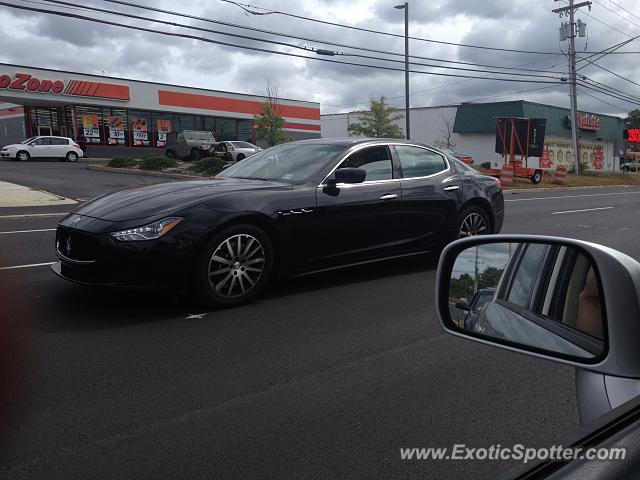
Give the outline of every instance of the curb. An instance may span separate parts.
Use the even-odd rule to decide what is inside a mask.
[[[207,177],[184,174],[167,173],[163,172],[149,171],[120,168],[116,168],[99,165],[87,165],[87,169],[92,170],[109,172],[127,174],[170,178],[179,179],[206,179]]]
[[[595,185],[593,186],[585,186],[563,187],[552,187],[532,188],[510,189],[504,189],[504,193],[524,193],[544,191],[557,191],[576,190],[591,189],[614,188],[627,188],[640,187],[640,185]]]

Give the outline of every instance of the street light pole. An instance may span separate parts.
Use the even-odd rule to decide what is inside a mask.
[[[393,7],[397,9],[404,9],[405,19],[405,118],[406,124],[405,131],[406,139],[410,139],[410,114],[409,91],[409,29],[409,6],[407,1],[406,3]]]

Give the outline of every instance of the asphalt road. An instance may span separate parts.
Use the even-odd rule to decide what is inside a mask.
[[[206,311],[189,301],[163,292],[106,290],[71,285],[54,277],[47,266],[0,270],[0,289],[13,289],[11,297],[21,313],[20,321],[31,332],[26,363],[31,366],[23,394],[13,403],[18,412],[5,435],[4,457],[0,461],[0,477],[33,479],[74,478],[312,478],[481,478],[510,467],[507,462],[467,461],[401,461],[399,451],[403,447],[448,447],[461,443],[475,447],[521,443],[528,446],[552,445],[577,425],[572,369],[477,345],[442,333],[433,308],[434,258],[408,261],[393,262],[281,283],[251,305],[226,311]],[[535,233],[577,237],[608,245],[640,259],[637,231],[640,188],[508,194],[504,233]],[[42,211],[36,207],[0,212],[0,268],[54,261],[53,245],[56,217],[15,217]],[[0,161],[0,180],[39,186],[55,178],[50,192],[81,199],[133,183],[136,177],[84,170],[81,165],[53,164],[42,168]]]

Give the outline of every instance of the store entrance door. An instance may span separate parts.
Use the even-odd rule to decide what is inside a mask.
[[[38,135],[41,136],[51,136],[52,134],[51,127],[49,126],[38,126]]]

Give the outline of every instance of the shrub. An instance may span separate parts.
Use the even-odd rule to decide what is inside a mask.
[[[175,159],[169,158],[163,155],[145,155],[139,164],[139,168],[143,170],[161,170],[167,168],[177,167],[177,163]]]
[[[194,163],[190,169],[193,172],[206,175],[213,176],[222,171],[227,162],[223,159],[218,157],[205,157]]]
[[[128,157],[113,157],[109,162],[107,166],[117,168],[124,168],[136,166],[137,162],[135,159]]]

